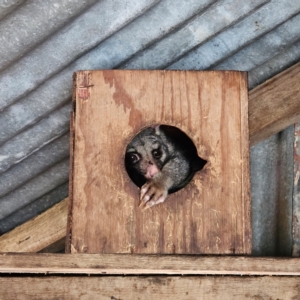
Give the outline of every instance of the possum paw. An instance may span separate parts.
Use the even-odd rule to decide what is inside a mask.
[[[161,186],[159,184],[152,181],[149,181],[141,187],[140,198],[141,202],[139,206],[144,208],[146,209],[151,207],[157,204],[164,202],[167,197],[168,193],[168,191],[166,190]]]

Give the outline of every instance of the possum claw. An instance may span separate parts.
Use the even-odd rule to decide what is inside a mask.
[[[168,191],[161,187],[153,181],[149,181],[151,182],[148,182],[143,186],[141,190],[140,197],[141,202],[139,206],[140,207],[146,206],[145,207],[145,208],[149,208],[157,204],[164,202],[167,197],[168,193]]]

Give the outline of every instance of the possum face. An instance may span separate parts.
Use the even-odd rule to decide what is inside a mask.
[[[148,127],[138,134],[131,142],[128,146],[126,150],[125,159],[125,166],[128,173],[130,177],[136,185],[141,186],[145,183],[147,179],[153,178],[157,173],[161,171],[166,161],[169,154],[167,146],[163,142],[161,138],[156,129],[152,127]]]
[[[176,127],[167,125],[155,125],[146,128],[137,134],[129,144],[126,149],[125,158],[125,167],[128,174],[132,181],[139,187],[141,187],[141,200],[150,204],[163,202],[166,198],[167,194],[175,192],[184,187],[193,177],[195,173],[203,168],[207,161],[199,157],[195,146],[190,138],[186,134]]]

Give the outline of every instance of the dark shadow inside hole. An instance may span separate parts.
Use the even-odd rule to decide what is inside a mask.
[[[125,156],[125,167],[128,174],[131,179],[138,187],[142,187],[147,182],[153,180],[157,180],[169,193],[173,193],[186,186],[193,177],[195,173],[203,168],[207,162],[198,156],[196,147],[190,138],[182,131],[177,127],[166,125],[153,125],[145,128],[136,135],[127,146]]]

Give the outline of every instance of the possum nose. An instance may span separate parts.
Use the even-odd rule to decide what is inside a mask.
[[[148,165],[145,177],[148,179],[152,178],[153,176],[159,172],[159,170],[156,165],[152,162],[150,163],[149,161],[149,165]]]

